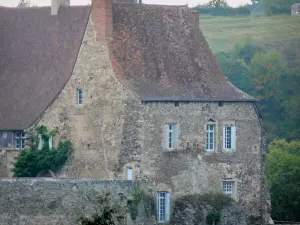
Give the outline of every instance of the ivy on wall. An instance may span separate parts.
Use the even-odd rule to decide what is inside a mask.
[[[51,130],[44,126],[40,126],[35,129],[29,131],[28,134],[29,144],[27,149],[21,151],[21,152],[17,158],[12,171],[14,177],[35,177],[42,171],[50,171],[57,172],[66,162],[71,154],[73,149],[72,144],[69,140],[60,140],[57,147],[49,148],[49,141],[51,137],[55,136],[56,132]],[[38,146],[40,141],[42,141],[42,148],[38,151]]]

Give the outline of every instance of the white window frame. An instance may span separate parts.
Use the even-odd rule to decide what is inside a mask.
[[[77,88],[77,103],[78,105],[82,105],[83,103],[83,89],[81,88]]]
[[[26,140],[26,136],[25,132],[21,131],[16,131],[18,132],[14,132],[14,148],[18,150],[23,150],[25,148]]]
[[[43,148],[44,140],[42,139],[42,135],[40,134],[38,134],[38,147],[37,145],[38,150],[41,150]],[[53,138],[54,137],[50,136],[48,142],[49,146],[49,150],[52,150],[53,146]]]
[[[174,123],[167,123],[169,124],[165,124],[164,129],[164,141],[165,149],[170,150],[177,149],[178,147],[178,124]]]
[[[228,150],[235,150],[236,148],[236,127],[231,125],[224,125],[223,128],[223,149]],[[230,130],[230,134],[229,132]]]
[[[157,192],[157,219],[158,223],[165,223],[170,221],[170,193],[165,191],[159,191],[161,192]]]
[[[215,138],[216,128],[216,124],[214,123],[209,123],[211,124],[206,124],[206,136],[205,141],[206,139],[205,145],[206,151],[211,151],[215,150]],[[214,129],[211,129],[212,128]]]
[[[236,182],[233,180],[223,180],[222,185],[222,190],[223,194],[224,194],[230,197],[234,198],[235,196],[236,186]]]
[[[127,167],[127,180],[133,180],[133,168],[131,167]]]

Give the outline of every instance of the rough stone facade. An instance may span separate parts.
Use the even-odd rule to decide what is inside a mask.
[[[101,181],[85,179],[75,180],[77,179],[18,179],[8,180],[0,180],[0,225],[7,225],[16,224],[37,225],[41,224],[50,225],[75,225],[80,216],[86,216],[94,214],[96,204],[88,199],[89,193],[94,189],[100,192],[108,192],[112,193],[113,199],[112,201],[116,202],[125,207],[127,206],[127,201],[132,198],[133,188],[139,186],[137,183],[124,181]],[[130,213],[125,211],[126,217],[122,224],[132,225],[136,223],[130,222]],[[144,217],[145,225],[148,219]]]
[[[142,102],[137,95],[119,81],[113,70],[110,60],[109,42],[105,36],[99,39],[96,31],[92,13],[84,36],[78,57],[72,76],[58,97],[35,125],[45,125],[51,129],[56,129],[59,133],[54,139],[54,146],[56,141],[62,138],[71,140],[74,146],[74,151],[68,163],[57,176],[73,178],[126,179],[126,169],[130,166],[133,170],[133,178],[147,183],[152,193],[159,191],[167,191],[171,193],[171,206],[174,199],[183,195],[190,194],[222,191],[222,182],[225,178],[235,182],[235,191],[234,198],[246,212],[248,217],[255,218],[260,217],[261,157],[261,127],[253,102],[225,102],[221,104],[217,102],[156,102]],[[169,123],[177,124],[179,132],[179,148],[167,152],[164,147],[164,125]],[[229,123],[236,126],[236,149],[232,151],[223,150],[223,125]],[[206,125],[210,123],[216,124],[215,144],[216,148],[211,152],[205,152]],[[83,90],[83,105],[76,104],[76,93],[79,88]],[[48,221],[55,221],[50,217],[43,217]],[[11,212],[2,215],[4,220]],[[13,184],[11,188],[19,188]]]
[[[291,15],[296,15],[300,16],[300,3],[294,3],[291,7]]]

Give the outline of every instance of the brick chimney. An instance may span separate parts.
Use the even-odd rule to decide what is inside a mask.
[[[196,26],[199,27],[200,25],[200,12],[195,10],[192,10],[192,12],[195,22]]]
[[[112,37],[112,32],[113,28],[112,21],[112,6],[113,0],[92,0],[92,19],[96,32],[96,36],[97,40],[110,40]]]
[[[51,0],[51,15],[57,15],[58,13],[59,8],[61,5],[65,6],[69,6],[70,4],[70,0]]]

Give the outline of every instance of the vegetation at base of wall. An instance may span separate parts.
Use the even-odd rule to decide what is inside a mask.
[[[207,193],[203,194],[196,194],[183,196],[175,200],[173,214],[171,224],[178,224],[186,219],[182,217],[186,216],[191,217],[191,215],[186,215],[185,210],[192,208],[191,212],[194,212],[194,217],[192,222],[196,224],[200,223],[201,221],[206,220],[207,224],[216,224],[220,219],[221,211],[226,207],[230,205],[233,201],[232,197],[227,196],[222,193]],[[209,210],[205,218],[204,210]]]
[[[94,205],[94,208],[91,216],[80,216],[78,220],[77,219],[78,225],[111,225],[124,224],[125,214],[124,208],[123,210],[121,206],[121,205],[116,202],[117,197],[111,192],[99,192],[99,191],[95,189],[90,189],[85,198]]]
[[[300,202],[300,141],[293,141],[289,143],[284,140],[275,140],[270,143],[269,150],[266,160],[267,171],[270,184],[271,191],[272,209],[272,217],[274,220],[289,221],[300,221],[300,213],[299,215]]]
[[[148,218],[155,213],[155,205],[153,197],[144,191],[144,190],[137,187],[134,187],[132,195],[133,200],[128,201],[128,206],[129,210],[132,220],[136,220],[136,219],[138,216],[139,210],[139,206],[142,204],[145,215]]]
[[[72,143],[68,140],[60,140],[56,148],[49,149],[49,141],[50,137],[55,135],[56,132],[50,130],[44,126],[40,126],[33,130],[29,131],[29,148],[21,151],[17,158],[13,169],[12,169],[14,177],[35,177],[42,171],[50,171],[57,172],[65,164],[72,152]],[[38,150],[39,134],[43,142],[42,150]]]

